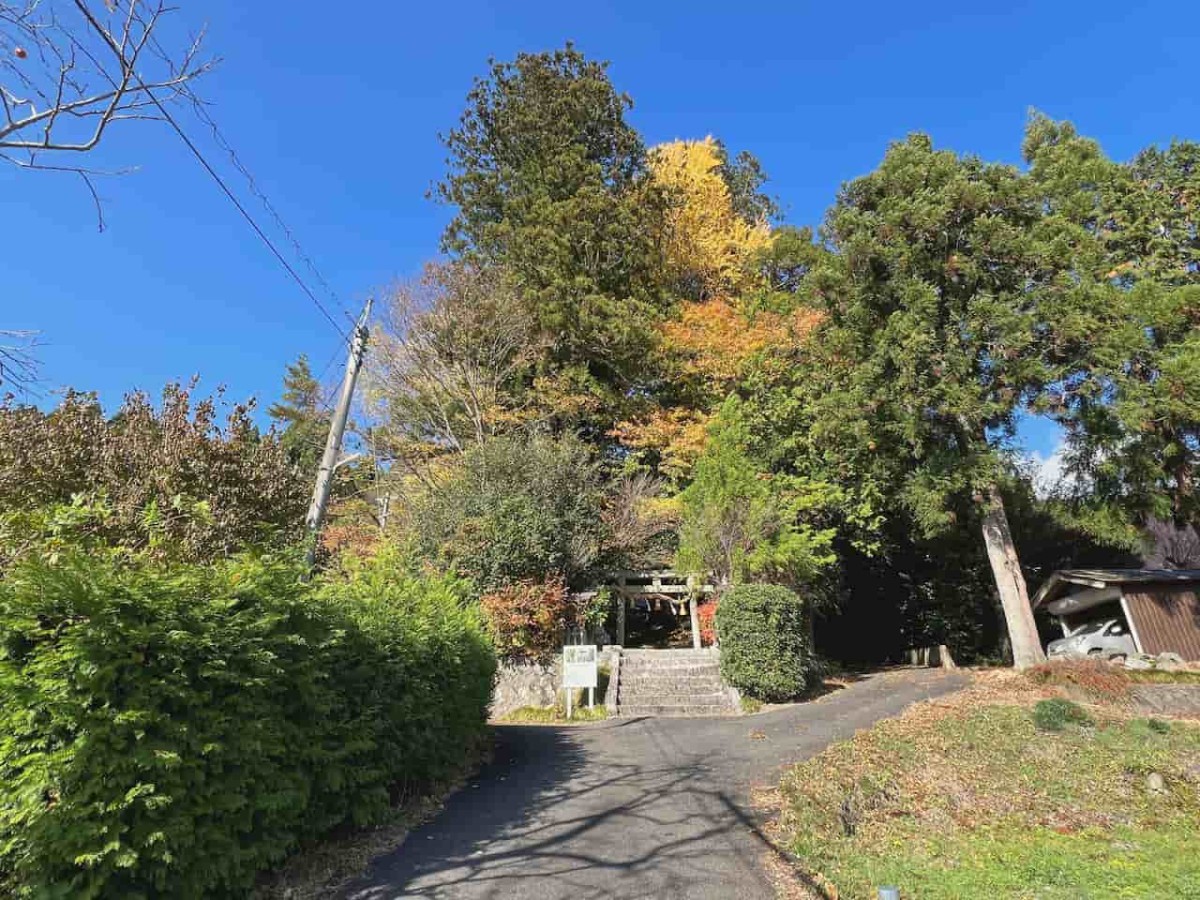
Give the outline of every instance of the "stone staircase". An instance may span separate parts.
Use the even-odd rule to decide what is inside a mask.
[[[705,716],[738,714],[740,710],[738,694],[722,682],[719,672],[719,655],[716,649],[696,650],[622,650],[612,673],[616,683],[616,703],[609,706],[611,713],[621,717],[650,716]]]

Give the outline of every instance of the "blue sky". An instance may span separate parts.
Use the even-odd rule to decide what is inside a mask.
[[[347,308],[357,308],[369,291],[412,274],[434,253],[447,213],[424,197],[444,168],[437,133],[454,125],[473,76],[484,73],[487,57],[555,47],[572,38],[588,55],[612,60],[612,80],[635,98],[632,120],[650,142],[715,134],[735,150],[748,148],[762,160],[791,223],[817,224],[841,182],[872,169],[889,143],[916,129],[931,133],[938,145],[1017,163],[1023,124],[1030,106],[1073,121],[1119,159],[1152,142],[1200,136],[1200,92],[1194,88],[1200,25],[1190,2],[1077,2],[981,4],[585,2],[416,4],[365,2],[342,14],[328,4],[256,0],[182,0],[176,26],[208,26],[208,48],[225,61],[197,86],[222,128]],[[134,387],[155,391],[167,380],[199,374],[208,388],[224,383],[233,397],[275,398],[285,363],[306,351],[320,370],[337,350],[339,337],[252,234],[171,132],[155,123],[129,123],[102,148],[96,164],[140,166],[136,173],[102,182],[107,230],[98,234],[88,196],[74,178],[0,168],[0,327],[39,329],[47,390],[66,385],[97,390],[108,405]],[[184,112],[180,119],[264,224],[269,220],[199,124]],[[1023,433],[1029,449],[1048,455],[1056,442],[1053,429],[1032,426]]]

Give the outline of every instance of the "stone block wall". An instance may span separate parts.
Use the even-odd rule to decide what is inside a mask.
[[[501,718],[523,707],[550,707],[561,699],[562,670],[561,657],[548,664],[511,661],[501,661],[491,708],[491,718]],[[613,670],[619,650],[606,645],[598,655],[598,665]],[[603,703],[606,699],[597,692],[596,703]]]

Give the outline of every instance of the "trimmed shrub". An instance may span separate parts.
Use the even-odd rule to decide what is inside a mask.
[[[476,614],[461,606],[453,583],[415,579],[386,559],[318,589],[300,584],[300,566],[290,562],[242,559],[211,566],[118,565],[98,557],[67,556],[54,568],[33,560],[14,566],[0,583],[0,892],[15,896],[204,898],[245,895],[257,872],[278,862],[302,842],[344,824],[365,824],[382,818],[395,795],[441,778],[464,759],[484,725],[495,662]]]
[[[1062,698],[1050,698],[1038,702],[1035,706],[1033,712],[1034,725],[1040,730],[1044,731],[1061,732],[1068,724],[1087,725],[1092,724],[1092,720],[1083,708],[1073,701]]]
[[[350,703],[358,703],[358,718],[372,726],[377,749],[369,764],[384,767],[386,785],[408,796],[457,773],[483,737],[496,674],[496,657],[478,606],[468,600],[469,584],[458,579],[415,572],[403,556],[390,550],[370,560],[348,562],[348,577],[327,583],[319,594],[333,609],[345,610],[360,633],[363,646],[339,645],[346,657],[334,662],[344,670],[335,674]]]
[[[721,673],[728,682],[750,696],[764,701],[781,701],[793,698],[804,691],[814,665],[803,601],[797,594],[781,585],[737,585],[724,594],[716,611],[716,626],[721,649]]]

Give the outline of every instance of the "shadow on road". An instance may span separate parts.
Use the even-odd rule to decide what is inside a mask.
[[[399,897],[470,897],[715,896],[750,881],[761,881],[762,891],[747,896],[771,896],[750,847],[766,852],[771,846],[751,818],[704,769],[663,757],[655,741],[635,741],[642,752],[625,759],[597,759],[588,752],[594,741],[619,739],[615,732],[642,729],[643,723],[630,719],[599,729],[501,727],[495,759],[466,787],[450,799],[438,819],[414,831],[401,847],[376,861],[367,877],[352,886],[345,896],[360,900],[381,900]]]
[[[341,895],[352,900],[392,900],[399,897],[556,899],[561,898],[773,898],[777,894],[767,871],[799,881],[815,897],[827,897],[822,887],[804,876],[767,838],[749,800],[754,782],[775,784],[784,767],[919,699],[953,690],[960,681],[919,673],[853,683],[820,703],[775,710],[749,719],[615,720],[587,727],[496,727],[497,751],[492,762],[450,800],[434,820],[413,831],[403,845],[375,860],[369,872]],[[761,865],[773,855],[775,865]]]

